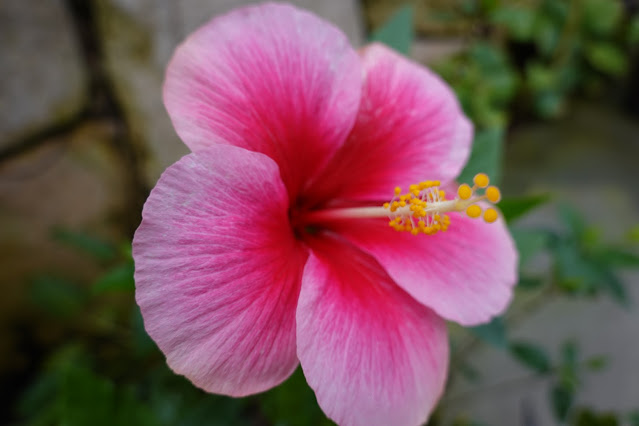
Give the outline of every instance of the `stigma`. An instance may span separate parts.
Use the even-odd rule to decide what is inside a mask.
[[[444,190],[440,189],[440,181],[425,181],[410,186],[408,192],[402,194],[401,187],[396,187],[393,198],[383,206],[389,216],[389,226],[400,232],[410,232],[414,235],[422,234],[431,235],[446,231],[452,221],[447,213],[454,212],[463,212],[471,218],[482,218],[487,223],[494,223],[498,218],[499,214],[495,208],[489,207],[484,210],[477,202],[484,201],[494,204],[498,203],[501,198],[500,190],[495,186],[489,186],[490,180],[486,174],[480,173],[473,178],[473,186],[464,183],[458,187],[455,197],[449,200]]]

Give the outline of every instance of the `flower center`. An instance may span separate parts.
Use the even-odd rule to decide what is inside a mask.
[[[500,190],[494,186],[489,186],[489,177],[483,173],[478,173],[473,180],[473,186],[464,183],[458,187],[455,199],[447,199],[445,191],[440,188],[440,181],[425,181],[410,186],[408,192],[402,194],[401,188],[396,187],[394,196],[391,200],[378,207],[364,207],[338,208],[310,211],[305,213],[299,222],[306,226],[339,220],[389,217],[389,226],[398,231],[406,231],[416,235],[421,233],[431,235],[447,230],[451,223],[448,212],[465,212],[468,217],[475,218],[483,217],[484,222],[490,223],[495,222],[500,214],[492,207],[484,209],[477,203],[484,200],[494,204],[498,203],[501,197]]]
[[[491,203],[497,203],[501,197],[499,189],[494,186],[489,186],[489,177],[481,172],[474,177],[474,187],[464,184],[459,186],[455,199],[448,200],[444,191],[439,188],[440,181],[425,181],[410,186],[407,193],[401,195],[401,188],[395,188],[395,195],[391,201],[382,206],[387,210],[390,221],[389,225],[397,231],[407,231],[415,235],[421,233],[432,235],[438,232],[447,230],[450,224],[450,218],[446,213],[454,211],[459,212],[465,211],[470,218],[477,218],[483,215],[484,222],[491,223],[497,220],[498,214],[495,208],[487,208],[485,211],[476,203],[485,199]],[[478,189],[484,189],[482,194],[478,194]]]

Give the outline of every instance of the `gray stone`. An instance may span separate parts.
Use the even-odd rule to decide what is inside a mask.
[[[146,152],[144,168],[148,182],[153,183],[164,169],[188,152],[187,148],[180,142],[171,124],[162,102],[161,89],[166,66],[176,46],[191,32],[216,15],[224,13],[235,7],[258,2],[231,0],[194,0],[179,2],[167,0],[99,0],[97,9],[100,32],[106,58],[107,69],[135,140]],[[363,27],[360,18],[358,2],[354,0],[298,0],[291,2],[311,10],[340,27],[350,38],[354,45],[361,45],[363,38]]]
[[[14,144],[21,138],[31,135],[48,126],[56,124],[68,119],[80,110],[86,97],[87,80],[79,50],[74,36],[72,23],[62,0],[34,1],[6,0],[0,2],[0,67],[2,74],[0,81],[0,149]]]

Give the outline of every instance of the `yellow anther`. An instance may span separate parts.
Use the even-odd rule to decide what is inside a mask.
[[[478,173],[474,178],[473,180],[474,184],[478,186],[479,187],[484,188],[488,186],[490,181],[488,176],[486,174],[482,173]]]
[[[441,200],[445,200],[445,191],[443,190],[439,190],[439,196]]]
[[[390,208],[390,204],[391,203],[387,202],[383,204],[383,206],[385,209],[389,209]]]
[[[490,186],[486,189],[485,193],[486,197],[490,202],[494,204],[499,202],[501,198],[501,194],[499,189],[494,186]]]
[[[473,192],[471,188],[468,184],[463,184],[461,185],[460,185],[457,192],[460,199],[465,200],[467,200],[471,198],[473,194]]]
[[[474,218],[478,218],[482,213],[482,208],[477,205],[471,205],[466,209],[466,213],[469,217]]]
[[[402,200],[402,201],[399,202],[399,204],[401,207],[405,207],[406,206],[406,202]]]
[[[485,210],[483,217],[484,221],[488,223],[492,223],[496,221],[498,217],[498,211],[492,208],[489,208]]]
[[[401,189],[398,185],[398,187],[395,187],[394,192],[395,195],[397,195],[401,194]]]

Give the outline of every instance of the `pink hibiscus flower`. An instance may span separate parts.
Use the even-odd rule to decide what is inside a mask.
[[[169,366],[206,391],[236,396],[258,393],[281,383],[300,365],[325,414],[341,425],[418,425],[428,417],[444,388],[449,361],[445,318],[466,325],[479,324],[504,311],[510,299],[516,278],[517,255],[507,229],[493,208],[485,209],[484,221],[475,219],[487,202],[499,199],[498,189],[490,187],[482,196],[476,188],[487,186],[486,176],[478,176],[474,188],[464,185],[448,201],[440,187],[455,190],[454,182],[468,156],[473,131],[449,87],[430,71],[377,44],[356,53],[339,30],[309,13],[287,5],[269,4],[239,9],[210,21],[181,44],[168,68],[164,92],[165,103],[178,134],[193,152],[166,169],[144,206],[142,222],[134,237],[136,295],[148,332],[166,356]],[[396,186],[409,188],[403,196]]]

